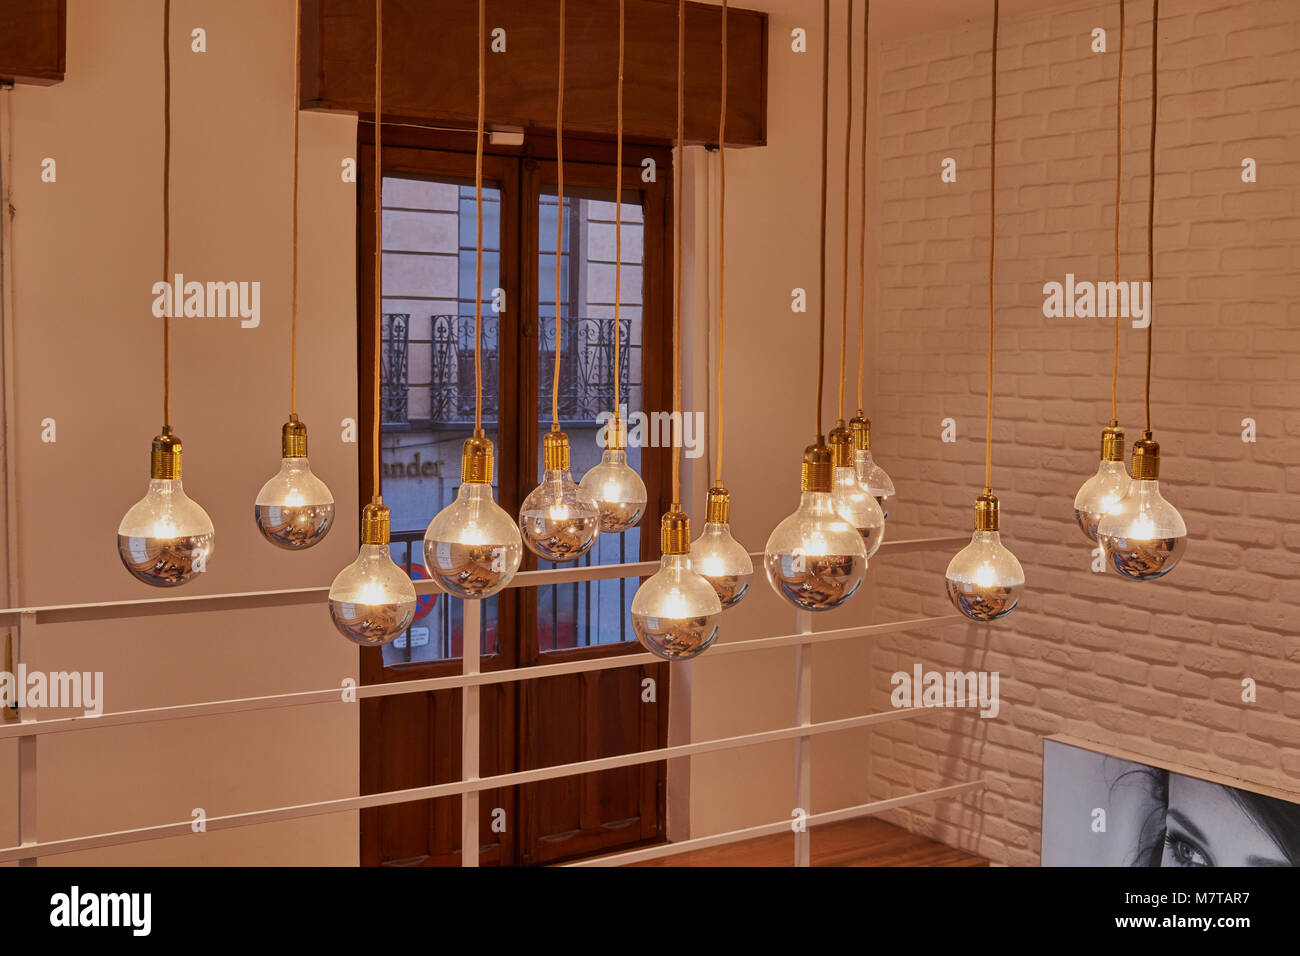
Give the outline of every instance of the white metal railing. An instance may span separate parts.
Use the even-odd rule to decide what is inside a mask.
[[[462,866],[478,866],[480,792],[562,777],[792,739],[796,744],[795,805],[807,811],[811,802],[811,740],[814,736],[924,715],[928,709],[911,707],[817,723],[812,722],[812,648],[816,644],[961,622],[965,618],[952,614],[813,632],[811,613],[797,612],[795,633],[717,644],[708,653],[715,656],[794,646],[796,650],[796,700],[793,726],[480,778],[480,689],[484,685],[662,662],[649,652],[485,672],[480,669],[481,603],[464,601],[462,673],[445,677],[304,691],[44,720],[21,719],[0,723],[0,739],[18,739],[18,845],[0,849],[0,861],[32,866],[42,856],[153,840],[192,833],[192,820],[42,842],[36,832],[37,743],[40,736],[154,722],[457,688],[462,689],[462,779],[456,782],[210,817],[205,824],[212,831],[456,795],[462,800]],[[14,666],[29,656],[38,625],[265,607],[321,603],[327,595],[326,587],[9,609],[0,610],[0,625],[17,626]],[[779,832],[792,825],[789,820],[581,861],[581,865],[608,865],[634,862]],[[658,567],[658,562],[635,563],[520,572],[510,584],[511,588],[648,575]],[[914,803],[951,797],[981,788],[979,780],[808,816],[807,826],[873,814]],[[902,540],[881,545],[894,554],[964,543],[965,536]],[[795,866],[809,866],[810,843],[807,828],[795,832]],[[433,582],[414,582],[418,594],[436,592]]]

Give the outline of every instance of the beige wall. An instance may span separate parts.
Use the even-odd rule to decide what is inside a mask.
[[[356,447],[341,442],[339,421],[355,415],[355,186],[340,181],[340,161],[355,149],[355,119],[303,114],[299,411],[311,429],[312,462],[339,502],[339,524],[323,546],[294,556],[265,544],[252,521],[252,499],[279,464],[279,427],[287,416],[293,4],[178,0],[173,5],[173,266],[189,278],[262,281],[262,325],[247,330],[231,319],[176,319],[173,328],[173,423],[185,444],[185,489],[209,511],[218,532],[211,572],[185,588],[186,595],[327,584],[356,551]],[[70,0],[68,12],[68,80],[50,88],[22,87],[12,94],[15,226],[17,492],[21,603],[31,605],[152,598],[160,594],[128,577],[115,554],[114,536],[120,516],[147,489],[149,442],[160,427],[160,331],[149,290],[161,271],[161,4],[142,0]],[[39,742],[39,837],[48,839],[184,820],[199,806],[212,815],[356,794],[359,746],[355,705],[325,705],[46,737]],[[35,629],[30,667],[104,671],[106,711],[338,686],[357,671],[357,652],[333,631],[323,605],[291,610],[174,616]],[[77,855],[76,862],[351,863],[357,860],[356,815],[342,814],[291,823],[195,836]],[[208,53],[190,53],[188,35],[197,25],[207,30]],[[58,183],[43,184],[38,174],[45,156],[57,160]],[[57,419],[57,444],[41,443],[40,421]],[[4,759],[0,791],[12,794],[14,761]],[[12,811],[0,823],[11,834]]]

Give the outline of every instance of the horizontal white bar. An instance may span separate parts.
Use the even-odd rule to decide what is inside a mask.
[[[701,849],[744,841],[761,837],[792,832],[793,816],[791,819],[665,844],[661,844],[596,858],[577,861],[563,865],[569,867],[600,867],[621,866],[653,859],[663,858]],[[809,827],[818,825],[876,815],[893,809],[952,797],[981,790],[985,785],[983,780],[976,780],[931,790],[811,815],[803,821]]]
[[[144,599],[137,600],[0,609],[0,626],[17,626],[23,614],[36,614],[36,624],[72,623],[171,614],[291,606],[323,602],[328,595],[328,587],[307,588]],[[586,581],[650,575],[659,565],[654,561],[607,565],[598,565],[519,572],[508,587],[534,587]],[[884,541],[881,547],[890,549],[891,553],[905,553],[947,545],[964,544],[968,537],[949,537]],[[413,581],[417,595],[438,594],[437,585],[431,580]],[[753,552],[751,558],[762,559],[762,552]]]
[[[533,783],[546,780],[656,762],[679,757],[759,745],[800,737],[832,733],[940,712],[949,708],[909,707],[804,725],[783,728],[510,773],[467,781],[457,781],[408,789],[206,818],[207,832],[418,801]],[[0,863],[186,835],[192,832],[192,819],[178,822],[51,841],[32,842],[0,849]]]
[[[282,707],[344,702],[344,687],[335,688],[107,713],[101,715],[18,721],[0,724],[0,739],[101,729],[108,727],[272,709]],[[562,675],[662,663],[662,659],[645,652],[485,672],[352,687],[350,695],[358,699],[382,697],[538,679]],[[812,643],[821,643],[961,622],[967,620],[958,614],[835,629],[809,634],[790,634],[716,644],[707,652],[712,657]]]

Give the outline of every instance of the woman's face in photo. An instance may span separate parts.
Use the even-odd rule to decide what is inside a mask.
[[[1165,824],[1165,840],[1160,865],[1164,867],[1227,866],[1289,866],[1287,858],[1276,844],[1232,796],[1227,789],[1219,785],[1170,773],[1168,787],[1168,805]]]

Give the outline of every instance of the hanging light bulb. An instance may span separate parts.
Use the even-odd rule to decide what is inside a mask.
[[[829,450],[819,435],[817,442],[805,450],[803,458],[800,502],[797,510],[777,525],[768,540],[765,550],[765,569],[770,584],[779,595],[799,609],[811,611],[828,610],[843,605],[861,586],[867,563],[866,546],[859,532],[835,510],[832,500],[832,462]]]
[[[566,433],[553,428],[543,438],[544,475],[541,482],[525,499],[520,509],[519,524],[524,544],[536,555],[552,562],[564,562],[576,560],[592,548],[599,534],[600,510],[593,497],[573,481],[570,472],[570,446]]]
[[[1098,526],[1098,538],[1112,567],[1123,576],[1137,580],[1149,580],[1163,577],[1178,564],[1186,550],[1187,528],[1178,510],[1162,496],[1159,487],[1159,445],[1148,430],[1141,440],[1134,443],[1131,462],[1132,478],[1127,493],[1101,520]]]
[[[639,587],[631,602],[630,615],[633,629],[642,645],[659,657],[673,662],[694,659],[716,641],[722,604],[712,584],[692,569],[689,517],[680,509],[680,449],[674,445],[672,452],[672,506],[661,520],[661,568]],[[685,1],[678,0],[677,125],[674,171],[680,174],[684,145],[684,37]],[[672,344],[673,411],[680,414],[681,352],[681,272],[677,269],[672,310]],[[682,256],[681,238],[681,176],[674,174],[675,250],[679,262]],[[614,442],[625,448],[625,441],[615,415]],[[622,59],[624,19],[620,3],[620,67]],[[643,485],[640,493],[644,501]]]
[[[995,495],[987,490],[975,500],[975,528],[971,542],[952,559],[946,571],[947,593],[954,606],[973,621],[988,622],[1004,617],[1016,607],[1025,583],[1023,570],[1018,560],[1000,541],[999,526],[999,502]]]
[[[946,571],[946,591],[954,606],[966,616],[978,622],[989,622],[1006,616],[1017,606],[1025,581],[1023,570],[1015,556],[1001,544],[999,531],[1000,513],[999,499],[991,491],[994,378],[996,206],[999,0],[993,0],[990,148],[990,219],[987,377],[984,492],[975,501],[975,527],[971,542],[952,559]]]
[[[1115,509],[1128,492],[1130,480],[1124,465],[1124,453],[1125,437],[1124,431],[1114,420],[1102,431],[1101,458],[1097,472],[1081,486],[1074,503],[1074,511],[1077,524],[1086,537],[1091,541],[1098,542],[1098,526],[1103,517]]]
[[[361,520],[362,539],[358,557],[338,574],[332,583],[328,598],[330,617],[337,629],[349,640],[363,646],[377,646],[389,643],[406,630],[412,621],[417,607],[417,598],[412,581],[392,560],[389,546],[390,512],[377,495],[362,511]]]
[[[533,553],[547,560],[563,562],[576,560],[592,548],[600,531],[600,511],[593,496],[573,482],[570,472],[570,447],[567,435],[560,429],[559,398],[563,355],[562,294],[563,257],[559,253],[564,244],[564,197],[563,124],[566,3],[560,2],[559,63],[557,82],[556,144],[557,186],[556,190],[555,321],[554,369],[552,387],[552,428],[543,438],[544,475],[540,484],[524,500],[519,515],[519,526],[524,542]]]
[[[586,472],[579,485],[597,502],[600,512],[600,532],[607,534],[622,533],[638,524],[644,514],[648,497],[645,485],[639,474],[628,465],[626,425],[620,413],[622,398],[621,298],[623,163],[623,94],[625,39],[625,3],[620,0],[618,58],[615,184],[615,263],[613,391],[615,409],[603,431],[604,440],[601,462]]]
[[[126,569],[141,582],[157,587],[172,587],[184,584],[206,569],[215,547],[214,527],[205,510],[184,493],[181,476],[182,443],[166,425],[161,434],[152,440],[151,477],[147,494],[127,511],[119,526],[117,539],[119,555]]]
[[[1152,325],[1149,321],[1146,331],[1145,429],[1143,438],[1134,443],[1131,461],[1131,479],[1125,496],[1098,522],[1097,537],[1111,566],[1123,576],[1137,580],[1151,580],[1165,576],[1178,564],[1186,550],[1187,530],[1181,515],[1161,494],[1159,488],[1160,446],[1153,438],[1151,427]],[[1153,69],[1152,82],[1148,187],[1148,289],[1155,287],[1154,248],[1154,221],[1155,209],[1158,84],[1158,71]],[[1159,19],[1159,0],[1153,6],[1152,29],[1152,63],[1158,63]]]
[[[493,498],[492,483],[494,459],[493,447],[480,428],[463,446],[461,482],[456,499],[433,518],[425,534],[423,548],[426,568],[431,577],[448,593],[464,599],[482,599],[497,593],[513,579],[522,558],[522,539],[519,529]]]
[[[693,568],[712,585],[724,610],[734,606],[742,600],[748,591],[753,571],[752,561],[746,549],[732,536],[729,526],[730,492],[720,485],[709,489],[706,501],[706,521],[701,536],[691,545],[691,563]]]
[[[580,488],[595,500],[600,512],[600,532],[608,534],[621,533],[638,524],[645,511],[648,498],[646,487],[639,474],[627,464],[626,441],[626,425],[616,413],[609,419],[605,430],[606,442],[600,463],[587,471],[579,483]]]
[[[292,414],[282,429],[282,461],[280,471],[264,484],[255,501],[255,519],[259,530],[270,543],[289,550],[302,550],[313,546],[325,538],[333,524],[335,504],[327,485],[312,473],[307,457],[307,427]]]
[[[1080,487],[1074,502],[1074,512],[1077,524],[1085,536],[1094,543],[1098,541],[1098,527],[1101,520],[1115,508],[1128,492],[1130,480],[1124,465],[1125,434],[1118,421],[1118,380],[1120,333],[1120,309],[1114,315],[1111,388],[1111,420],[1102,432],[1100,461],[1097,471]],[[1123,165],[1123,83],[1125,56],[1125,2],[1121,0],[1117,77],[1116,118],[1116,152],[1114,248],[1115,256],[1114,267],[1116,284],[1121,281],[1121,242],[1124,170]]]
[[[716,640],[722,607],[719,597],[711,583],[692,569],[689,518],[675,506],[663,516],[661,524],[662,559],[660,569],[640,586],[633,598],[630,613],[633,628],[642,646],[667,661],[689,660],[703,653]]]
[[[543,438],[544,475],[539,486],[524,499],[519,516],[519,524],[524,542],[533,553],[551,561],[575,561],[592,548],[600,531],[600,510],[593,496],[573,482],[570,472],[570,447],[567,435],[560,428],[559,415],[563,336],[562,281],[563,258],[559,253],[564,244],[564,200],[563,123],[565,52],[565,2],[560,0],[559,63],[557,82],[556,144],[557,186],[556,190],[555,327],[554,370],[552,388],[552,428]]]
[[[892,481],[886,472],[873,459],[871,448],[871,424],[859,408],[857,415],[849,423],[853,445],[853,460],[859,484],[875,498],[881,509],[884,517],[888,518],[887,499],[894,495],[895,489]]]
[[[282,460],[279,472],[264,484],[255,500],[254,515],[259,531],[271,544],[290,550],[304,550],[320,542],[332,527],[334,516],[334,499],[327,486],[312,473],[307,457],[307,430],[297,415],[297,367],[299,194],[300,116],[299,106],[300,80],[298,47],[301,21],[301,0],[295,3],[296,18],[294,67],[292,212],[290,345],[290,417],[282,428]]]
[[[361,512],[361,544],[357,559],[336,576],[329,591],[328,603],[331,620],[346,639],[367,647],[390,643],[408,628],[416,612],[417,598],[409,575],[393,563],[389,546],[391,516],[380,495],[381,479],[380,459],[381,437],[382,270],[381,266],[383,197],[382,154],[382,41],[383,35],[382,0],[375,0],[375,115],[374,184],[374,321],[371,474],[374,496]],[[302,450],[305,459],[305,432]]]
[[[163,430],[152,442],[150,483],[147,495],[128,510],[119,525],[117,540],[119,556],[129,573],[141,581],[155,587],[176,587],[207,570],[207,563],[214,552],[214,527],[206,511],[184,493],[181,477],[182,443],[170,428],[170,320],[177,289],[169,293],[162,323],[163,351]],[[163,4],[164,129],[162,273],[165,286],[173,280],[170,262],[171,98],[170,40],[170,0]]]
[[[857,530],[863,539],[868,559],[875,554],[883,540],[885,517],[880,504],[859,482],[853,456],[852,437],[841,419],[830,432],[828,438],[833,467],[832,503],[836,511]]]

